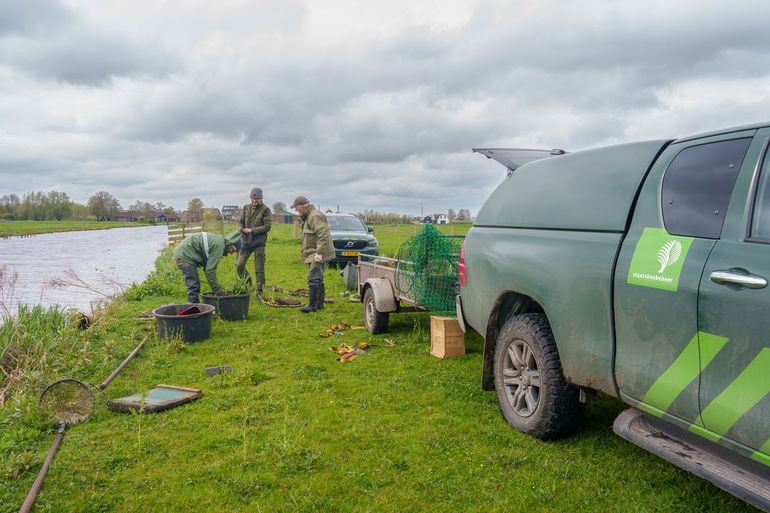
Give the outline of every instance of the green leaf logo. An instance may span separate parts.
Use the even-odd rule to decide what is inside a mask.
[[[657,271],[660,275],[668,266],[670,266],[679,260],[682,252],[682,244],[677,240],[671,240],[663,245],[658,252],[657,258],[662,267]]]
[[[672,235],[662,228],[645,227],[636,245],[629,267],[627,282],[630,284],[676,292],[678,290],[679,278],[686,260],[689,249],[695,239],[688,237]]]

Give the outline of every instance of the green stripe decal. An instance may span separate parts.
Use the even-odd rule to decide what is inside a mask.
[[[740,418],[760,401],[770,392],[770,348],[763,348],[760,352],[729,386],[710,403],[706,407],[702,413],[702,418],[709,430],[719,434],[724,435]]]
[[[699,332],[688,343],[682,352],[655,382],[644,396],[643,402],[660,411],[665,412],[686,387],[690,385],[698,376],[702,369],[706,367],[727,342],[728,338],[718,336],[703,332]],[[657,411],[650,411],[650,413],[661,416]]]
[[[770,465],[770,440],[768,440],[760,449],[752,454],[752,459],[760,462],[766,465]]]

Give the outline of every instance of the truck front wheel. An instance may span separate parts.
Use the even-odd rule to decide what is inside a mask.
[[[547,319],[541,314],[524,314],[511,317],[501,330],[496,346],[494,360],[494,381],[499,404],[504,417],[513,427],[536,438],[547,439],[563,437],[571,434],[579,427],[584,405],[580,403],[578,390],[566,382],[562,372],[557,347]]]

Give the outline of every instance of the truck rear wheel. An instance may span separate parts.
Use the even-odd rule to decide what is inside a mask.
[[[523,314],[510,318],[502,329],[496,344],[494,360],[494,382],[499,404],[504,417],[513,427],[536,438],[547,439],[568,436],[576,430],[582,417],[583,405],[579,400],[579,391],[567,383],[563,375],[557,348],[552,332],[545,316],[541,314]]]
[[[377,310],[375,300],[373,288],[369,287],[366,291],[363,298],[364,318],[364,323],[367,330],[374,334],[385,333],[387,330],[389,319],[389,312],[381,312]]]

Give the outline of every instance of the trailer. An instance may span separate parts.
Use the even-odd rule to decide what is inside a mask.
[[[413,260],[360,254],[356,271],[358,292],[363,305],[364,324],[367,330],[374,334],[387,332],[390,313],[403,312],[446,310],[447,305],[439,306],[444,303],[451,304],[453,312],[457,286],[457,262],[459,255],[459,243],[464,239],[464,235],[441,235],[449,239],[457,241],[450,253],[432,253],[430,249],[421,248]]]

